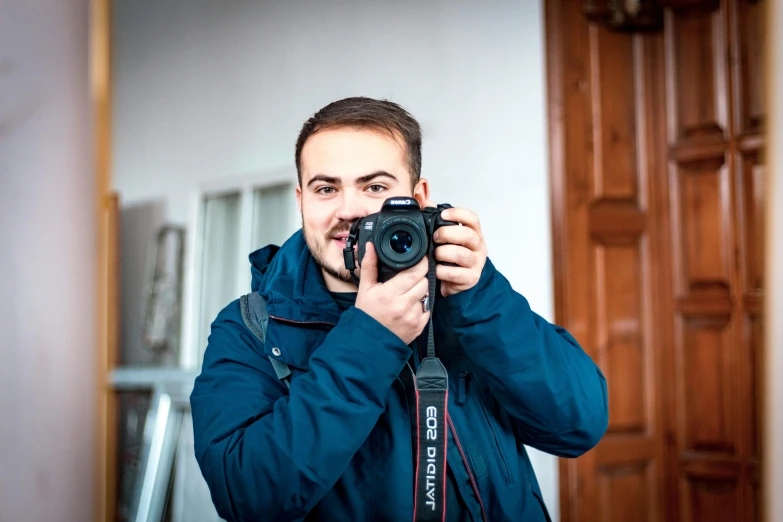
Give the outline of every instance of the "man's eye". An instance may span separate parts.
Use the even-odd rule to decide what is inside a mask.
[[[368,188],[369,191],[373,193],[379,193],[384,191],[385,187],[383,185],[379,185],[375,184],[377,185],[370,185]]]
[[[332,194],[335,189],[333,188],[335,187],[326,186],[320,188],[316,190],[317,193],[322,194]]]

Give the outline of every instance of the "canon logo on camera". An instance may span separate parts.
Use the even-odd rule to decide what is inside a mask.
[[[389,201],[390,206],[391,205],[411,205],[412,203],[410,199],[398,200],[393,199]]]

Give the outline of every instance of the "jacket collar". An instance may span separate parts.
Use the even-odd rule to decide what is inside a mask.
[[[259,291],[266,301],[270,316],[280,320],[292,323],[324,323],[335,326],[340,316],[340,310],[327,289],[320,268],[316,263],[304,239],[303,232],[300,230],[295,233],[280,247],[271,245],[250,254],[253,291]]]

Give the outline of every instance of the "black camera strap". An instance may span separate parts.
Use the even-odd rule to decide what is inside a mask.
[[[349,231],[349,235],[346,239],[346,244],[343,250],[344,260],[344,265],[349,271],[353,282],[358,286],[359,284],[359,279],[355,273],[356,268],[355,255],[353,249],[356,243],[358,232],[358,227],[360,220],[355,220]]]
[[[446,426],[448,383],[448,375],[445,367],[435,354],[433,320],[432,315],[436,294],[436,261],[434,255],[435,242],[430,240],[428,277],[429,287],[426,309],[431,312],[429,321],[427,345],[427,357],[422,360],[416,374],[417,426],[418,440],[414,513],[414,522],[423,521],[445,521],[446,507],[446,451],[447,437]]]
[[[424,305],[426,310],[431,312],[429,322],[427,344],[427,356],[421,361],[415,377],[417,410],[417,455],[415,479],[414,522],[445,522],[446,506],[446,457],[447,433],[446,429],[448,386],[448,375],[445,367],[435,354],[433,319],[432,314],[437,293],[436,274],[435,243],[430,239],[428,251],[428,297]],[[353,281],[358,284],[358,279],[355,274],[356,265],[353,248],[358,237],[358,219],[350,229],[343,252],[345,266],[349,270]]]

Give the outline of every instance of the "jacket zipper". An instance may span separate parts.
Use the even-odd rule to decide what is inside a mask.
[[[484,403],[483,399],[478,391],[474,394],[479,402],[479,406],[492,433],[499,456],[505,470],[505,478],[506,483],[511,483],[511,475],[509,465],[498,434],[490,418],[490,414]]]
[[[469,371],[460,371],[458,381],[458,397],[456,403],[460,405],[464,405],[466,401],[467,385],[467,378],[469,375]]]
[[[475,480],[468,461],[463,450],[462,446],[450,416],[447,414],[447,421],[453,436],[464,465],[467,471],[471,484],[473,490],[479,502],[482,518],[484,522],[487,522],[487,518],[483,502],[480,495],[477,484]]]
[[[324,325],[333,327],[337,325],[332,323],[324,321],[299,321],[291,319],[280,317],[281,316],[269,315],[270,319],[274,319],[278,321],[295,325]]]

